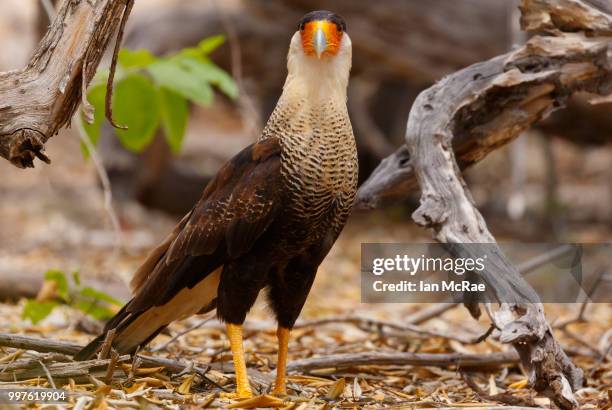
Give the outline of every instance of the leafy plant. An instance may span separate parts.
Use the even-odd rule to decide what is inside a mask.
[[[207,106],[211,104],[214,96],[213,86],[234,100],[238,94],[238,89],[231,76],[212,62],[207,56],[225,41],[223,36],[212,36],[201,41],[197,46],[184,49],[171,56],[158,57],[146,50],[134,50],[122,49],[119,53],[112,103],[113,118],[116,123],[127,127],[127,129],[115,129],[116,133],[121,143],[126,149],[136,152],[140,152],[151,143],[157,130],[161,126],[164,132],[165,138],[173,153],[179,153],[182,146],[189,114],[188,109],[188,101]],[[95,110],[92,124],[87,123],[83,114],[81,118],[85,131],[92,143],[96,145],[100,136],[100,129],[105,119],[106,82],[109,74],[108,70],[102,70],[97,73],[87,94],[88,100]],[[86,156],[88,150],[83,147]]]
[[[124,303],[103,292],[90,287],[81,285],[80,277],[77,270],[72,273],[72,285],[65,273],[59,270],[48,270],[44,276],[46,282],[53,282],[55,299],[53,300],[38,301],[34,299],[28,299],[25,304],[22,314],[23,319],[29,319],[35,324],[47,317],[58,306],[62,305],[67,305],[77,309],[99,320],[104,320],[113,316],[117,308],[120,308]]]

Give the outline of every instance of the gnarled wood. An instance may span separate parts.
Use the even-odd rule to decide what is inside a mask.
[[[46,162],[50,161],[43,153],[45,144],[59,129],[68,124],[71,118],[81,101],[82,91],[92,78],[107,46],[117,29],[124,13],[126,1],[100,0],[95,1],[79,0],[64,0],[53,23],[27,66],[22,70],[0,73],[0,155],[18,167],[33,167],[33,160],[37,157]]]
[[[583,372],[572,363],[556,341],[546,320],[539,297],[500,250],[474,203],[459,169],[477,162],[493,150],[517,137],[520,133],[552,111],[563,106],[569,96],[580,91],[603,95],[612,94],[612,58],[610,37],[589,37],[582,33],[563,33],[567,29],[585,31],[587,35],[606,34],[612,17],[604,13],[605,7],[597,7],[597,1],[567,0],[523,0],[521,8],[524,14],[523,22],[529,30],[554,35],[533,37],[522,47],[515,51],[469,67],[445,78],[419,95],[411,110],[406,131],[406,147],[389,158],[379,167],[385,174],[375,172],[371,180],[388,190],[399,182],[405,186],[416,180],[421,189],[420,207],[412,215],[417,224],[433,229],[436,239],[449,245],[449,250],[457,257],[488,257],[488,270],[480,274],[501,304],[501,309],[495,312],[489,307],[487,312],[501,332],[500,341],[514,345],[529,375],[530,384],[538,391],[548,395],[562,410],[578,407],[573,391],[583,384]],[[359,193],[363,204],[381,196],[372,182],[366,182]],[[478,306],[470,305],[472,314],[479,314]],[[461,246],[467,243],[487,246]],[[571,15],[563,14],[574,9]]]
[[[609,36],[588,38],[581,34],[560,33],[561,27],[554,31],[559,37],[535,37],[518,50],[469,67],[451,76],[456,83],[451,86],[448,78],[443,80],[449,97],[457,98],[456,103],[457,115],[465,117],[457,119],[457,131],[452,143],[458,166],[462,169],[479,161],[492,151],[516,138],[520,133],[553,111],[564,107],[569,97],[581,91],[605,95],[612,93],[612,55]],[[404,198],[417,187],[414,164],[405,144],[384,160],[361,187],[357,196],[356,207],[364,209],[377,207],[382,203]],[[523,10],[536,3],[539,13],[529,12],[529,29],[538,32],[549,32],[551,21],[557,21],[556,13],[568,0],[532,0],[523,2]],[[574,17],[572,28],[586,27],[595,18],[585,12]],[[606,16],[610,25],[612,18],[601,11],[607,9],[587,6],[587,2],[570,0],[599,16]],[[518,98],[525,104],[507,110],[499,105],[509,103]],[[547,3],[552,11],[548,14],[541,10],[542,3]],[[556,123],[548,122],[544,126],[553,130]],[[469,116],[469,110],[475,111],[481,117]],[[535,15],[542,19],[538,26]],[[567,16],[559,21],[565,22],[569,20]],[[454,95],[459,91],[463,92],[460,96]]]

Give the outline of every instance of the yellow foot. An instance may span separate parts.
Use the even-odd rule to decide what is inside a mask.
[[[283,397],[287,396],[286,388],[285,390],[284,388],[280,389],[274,388],[271,394],[274,396],[279,397]]]
[[[231,409],[236,408],[245,409],[268,408],[278,408],[285,407],[286,403],[282,399],[269,395],[260,395],[252,398],[241,400],[230,405],[227,408]]]
[[[247,375],[246,365],[242,341],[243,337],[242,332],[242,325],[231,324],[227,324],[227,329],[231,350],[232,351],[236,377],[236,391],[233,398],[238,398],[240,399],[253,397],[252,391],[250,387]]]
[[[234,392],[222,392],[220,393],[220,397],[230,399],[248,399],[253,397],[252,391],[249,389],[241,389]]]

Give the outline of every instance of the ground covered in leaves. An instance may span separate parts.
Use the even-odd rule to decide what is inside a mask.
[[[270,407],[300,409],[321,408],[396,408],[491,407],[510,404],[552,407],[548,399],[534,394],[527,386],[526,378],[510,348],[499,343],[494,332],[483,342],[473,343],[490,327],[486,317],[475,322],[462,306],[449,306],[443,311],[431,304],[360,304],[359,271],[360,243],[369,242],[428,241],[428,234],[414,227],[404,211],[359,215],[353,219],[320,269],[314,288],[289,345],[290,364],[289,397],[264,396],[250,402],[236,402],[222,396],[233,389],[234,381],[230,353],[223,326],[213,318],[196,317],[171,325],[166,333],[159,336],[141,354],[157,358],[156,362],[123,357],[76,366],[66,353],[40,353],[24,348],[0,347],[0,388],[35,386],[57,386],[75,394],[67,407],[90,408],[243,407]],[[122,245],[118,248],[114,233],[106,221],[106,210],[91,167],[79,157],[75,135],[64,133],[52,142],[51,157],[59,160],[52,166],[21,172],[0,163],[0,172],[11,177],[0,181],[2,226],[0,234],[0,279],[40,276],[50,268],[70,272],[78,268],[83,279],[96,278],[98,287],[127,280],[149,248],[171,228],[175,219],[125,203],[118,210],[123,230]],[[587,385],[577,393],[583,409],[608,407],[612,386],[612,365],[610,358],[612,307],[608,304],[587,305],[581,321],[576,321],[581,305],[547,305],[547,315],[565,349],[587,375]],[[67,354],[76,344],[85,345],[100,329],[101,323],[72,307],[62,305],[37,324],[21,317],[26,299],[8,300],[0,306],[0,332],[65,342]],[[275,326],[263,301],[259,301],[247,320],[245,347],[254,390],[263,395],[271,391],[276,359]],[[374,363],[366,354],[373,352],[399,355],[414,353],[412,364]],[[477,354],[481,362],[470,365],[457,364],[456,355]],[[126,287],[112,294],[126,300]],[[331,363],[319,359],[335,356]],[[499,354],[506,355],[499,365]]]

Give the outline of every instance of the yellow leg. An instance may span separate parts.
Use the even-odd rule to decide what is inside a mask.
[[[230,343],[231,350],[233,355],[233,360],[235,369],[236,383],[236,394],[238,398],[249,398],[253,396],[249,383],[247,373],[243,347],[243,338],[242,325],[231,324],[227,324],[227,332]]]
[[[276,374],[275,387],[272,394],[281,395],[286,395],[286,370],[288,349],[288,345],[290,330],[279,326],[277,330],[278,346],[278,356]]]

